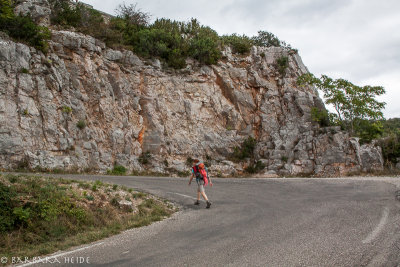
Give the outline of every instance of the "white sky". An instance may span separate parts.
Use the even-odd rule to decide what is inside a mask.
[[[114,15],[116,7],[124,2],[128,5],[134,3],[143,11],[151,14],[153,19],[163,17],[181,21],[188,21],[191,17],[196,18],[203,24],[209,26],[221,34],[229,34],[236,33],[251,36],[256,35],[258,30],[263,30],[271,32],[297,49],[308,69],[318,77],[323,74],[336,78],[343,78],[358,85],[380,85],[385,87],[386,93],[380,100],[387,103],[384,113],[386,118],[400,117],[400,84],[400,0],[242,0],[134,0],[82,0],[95,8]]]

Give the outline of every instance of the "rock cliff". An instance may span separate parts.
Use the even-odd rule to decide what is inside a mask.
[[[235,146],[239,146],[249,136],[253,136],[257,141],[255,152],[256,158],[266,166],[262,172],[266,175],[312,173],[320,175],[336,175],[363,170],[368,171],[382,168],[381,148],[369,145],[360,147],[358,141],[336,127],[320,128],[311,121],[311,107],[322,107],[323,103],[314,88],[297,87],[296,80],[298,76],[308,72],[296,50],[275,47],[267,48],[253,47],[249,56],[234,55],[227,47],[223,59],[217,65],[203,66],[189,60],[186,69],[175,70],[164,67],[158,60],[142,60],[130,51],[108,49],[105,44],[89,36],[73,32],[53,30],[50,45],[50,52],[46,55],[26,45],[9,40],[6,36],[0,38],[0,168],[12,169],[22,165],[31,168],[39,167],[53,169],[105,171],[118,164],[137,171],[148,170],[159,172],[181,172],[187,170],[186,161],[188,157],[199,157],[212,164],[210,168],[214,175],[231,175],[241,171],[250,164],[249,160],[237,163],[228,160]],[[288,57],[289,64],[284,73],[280,72],[276,61],[283,56]],[[152,156],[148,163],[143,165],[143,155]]]

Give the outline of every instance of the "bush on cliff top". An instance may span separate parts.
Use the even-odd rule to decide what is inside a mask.
[[[259,35],[251,38],[244,35],[240,36],[235,34],[220,37],[215,30],[201,24],[195,19],[185,22],[181,22],[162,18],[150,23],[150,15],[138,9],[136,5],[121,5],[116,9],[117,17],[111,18],[109,23],[105,23],[101,15],[96,11],[81,4],[73,5],[66,0],[52,0],[52,23],[68,28],[73,27],[77,30],[104,41],[108,46],[116,48],[124,47],[132,50],[137,54],[146,58],[159,58],[169,66],[177,69],[184,68],[188,57],[194,58],[202,64],[216,64],[221,57],[221,51],[225,45],[231,46],[234,53],[245,54],[249,52],[252,45],[268,46],[287,46],[271,33],[260,31]]]
[[[48,49],[48,45],[47,41],[51,36],[50,32],[48,28],[36,25],[33,21],[29,15],[25,16],[19,15],[15,15],[13,11],[14,5],[14,1],[10,0],[0,0],[0,31],[7,33],[11,37],[17,40],[28,44],[45,53],[46,53]]]

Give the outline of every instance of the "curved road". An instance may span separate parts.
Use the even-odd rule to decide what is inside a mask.
[[[187,186],[188,179],[117,176],[86,176],[64,175],[76,179],[99,180],[127,186],[146,191],[168,199],[181,205],[181,210],[170,218],[143,228],[128,230],[119,235],[63,252],[54,254],[58,261],[57,266],[83,266],[87,264],[76,264],[77,260],[88,259],[91,266],[400,266],[400,202],[395,199],[395,192],[400,189],[400,178],[286,179],[214,179],[214,188],[207,187],[206,191],[213,204],[208,211],[203,201],[200,207],[193,205],[196,185]]]

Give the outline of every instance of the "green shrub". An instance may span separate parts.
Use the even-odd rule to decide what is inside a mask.
[[[256,144],[256,140],[252,137],[250,135],[241,145],[241,147],[235,147],[233,152],[232,157],[234,160],[238,161],[242,160],[246,158],[251,158],[255,155],[253,155]]]
[[[21,68],[20,73],[27,74],[29,73],[29,70],[25,68]]]
[[[118,14],[118,17],[122,19],[126,22],[127,25],[132,26],[140,27],[144,27],[148,25],[150,20],[150,16],[147,12],[142,12],[138,7],[137,9],[137,4],[132,4],[127,6],[124,4],[120,4],[116,10]]]
[[[68,106],[63,106],[62,108],[62,112],[64,113],[68,113],[67,114],[72,112],[72,108]]]
[[[112,187],[114,191],[116,191],[118,187],[118,185],[116,184],[114,184],[113,187]]]
[[[152,157],[150,152],[144,152],[139,156],[138,160],[141,164],[145,165],[149,163]]]
[[[10,183],[14,184],[15,183],[19,180],[18,179],[16,176],[13,175],[8,177]]]
[[[107,170],[107,174],[112,175],[125,175],[127,171],[126,167],[117,164],[117,165],[114,166],[112,170]]]
[[[47,40],[50,39],[51,33],[47,27],[39,26],[35,24],[29,15],[27,16],[15,15],[13,12],[13,1],[9,0],[0,0],[0,31],[7,33],[11,37],[19,41],[27,43],[27,44],[36,48],[44,53],[47,53],[48,45]]]
[[[332,125],[332,123],[331,123],[328,111],[325,109],[321,109],[316,107],[312,107],[311,110],[311,115],[312,121],[316,122],[317,123],[322,127],[327,127]]]
[[[7,186],[1,182],[0,183],[0,205],[1,209],[0,218],[0,233],[8,231],[15,228],[15,223],[14,223],[16,219],[13,210],[16,204],[14,200],[16,193],[12,188]]]
[[[169,167],[169,164],[167,160],[165,159],[163,162],[163,164],[166,166],[164,167]]]
[[[278,72],[283,76],[284,76],[289,65],[288,57],[286,56],[280,56],[282,57],[278,58],[276,64],[277,64]]]
[[[147,194],[142,192],[135,192],[137,193],[132,193],[132,197],[135,199],[139,199],[143,198],[147,196]]]
[[[244,35],[241,36],[236,34],[234,34],[227,36],[229,35],[222,36],[223,44],[228,45],[232,48],[233,53],[244,54],[245,54],[249,53],[252,46],[253,46],[253,42],[252,39]]]
[[[94,184],[97,186],[102,187],[104,184],[102,181],[98,180],[96,180]]]
[[[286,163],[288,161],[288,157],[286,156],[282,156],[281,158],[281,162],[282,161]]]
[[[382,151],[383,157],[385,161],[385,165],[390,167],[391,166],[395,165],[397,162],[398,164],[397,159],[400,158],[400,135],[399,133],[395,134],[393,133],[388,136],[380,139],[377,144],[382,147]]]
[[[119,207],[119,202],[117,198],[115,197],[111,199],[110,202],[111,205],[117,207]]]
[[[83,182],[79,182],[78,185],[78,187],[85,189],[89,189],[90,187],[91,186],[87,183]]]
[[[197,60],[202,64],[208,64],[206,65],[216,64],[221,57],[221,52],[219,46],[220,43],[218,35],[215,31],[208,27],[198,25],[196,26],[192,25],[191,27],[198,30],[192,30],[190,34],[191,38],[189,44],[189,48],[188,55],[193,58]],[[190,23],[194,24],[198,23],[196,20],[192,20]]]
[[[381,122],[380,121],[358,120],[359,119],[355,120],[354,127],[355,135],[359,137],[360,138],[359,140],[360,144],[370,143],[371,141],[380,137],[384,132],[383,126]]]
[[[86,195],[85,198],[90,201],[93,201],[94,199],[95,198],[91,195]]]
[[[82,21],[82,12],[85,8],[82,4],[78,4],[75,6],[70,3],[70,1],[62,0],[51,0],[50,2],[52,6],[52,11],[50,19],[52,24],[55,24],[63,26],[75,27],[76,28],[80,26]]]
[[[160,58],[165,62],[171,67],[178,69],[182,68],[186,66],[185,60],[187,56],[185,48],[185,43],[183,38],[179,32],[169,31],[167,29],[150,27],[151,28],[145,28],[132,33],[127,39],[127,44],[132,46],[135,53],[142,56],[146,58],[152,58],[156,57]]]
[[[13,210],[13,214],[15,217],[17,222],[24,224],[28,223],[29,220],[31,215],[31,209],[29,208],[19,207],[15,207]]]
[[[86,126],[86,122],[84,120],[80,120],[78,121],[76,126],[81,130],[85,128]]]
[[[254,163],[245,168],[245,172],[252,174],[257,173],[264,169],[266,167],[261,161],[257,161],[254,165]]]
[[[263,31],[259,31],[258,34],[258,36],[252,37],[252,38],[254,45],[264,47],[280,47],[281,45],[281,41],[273,34],[269,32]]]

